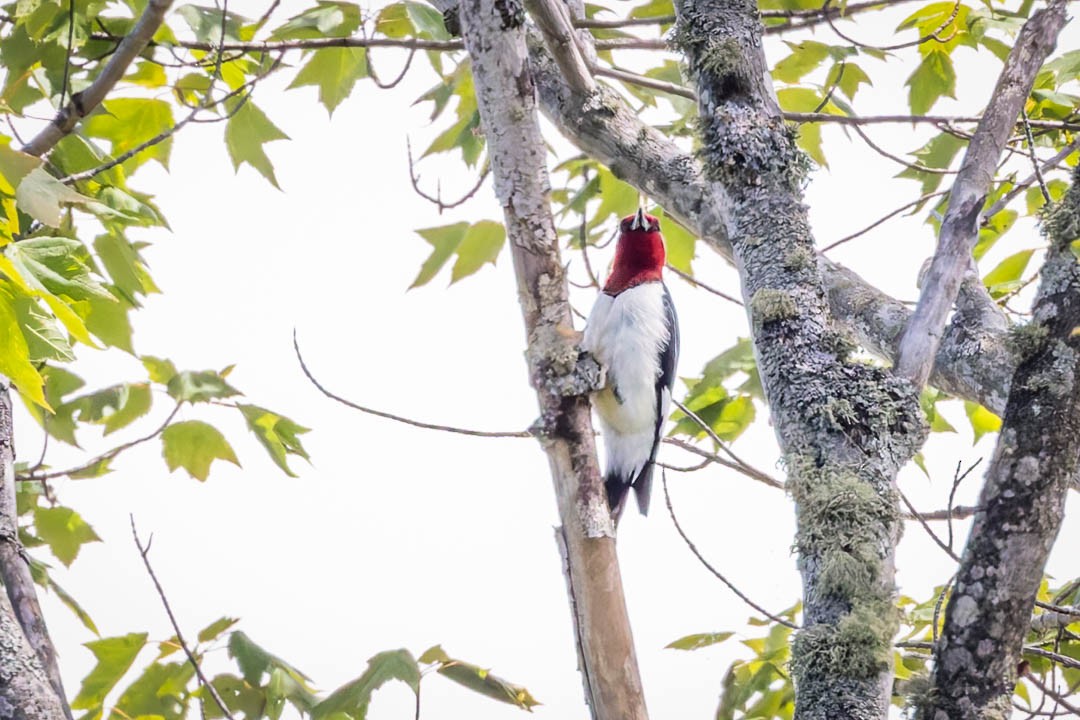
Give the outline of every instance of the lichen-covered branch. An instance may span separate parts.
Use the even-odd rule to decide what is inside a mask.
[[[147,45],[160,26],[173,0],[149,0],[148,4],[129,34],[122,40],[102,71],[86,89],[73,95],[67,105],[59,110],[51,122],[24,146],[23,152],[37,156],[45,155],[65,136],[72,132],[80,120],[92,113],[127,71],[128,67]]]
[[[1056,45],[1057,37],[1066,21],[1066,0],[1051,0],[1046,7],[1036,12],[1024,26],[1006,61],[988,105],[968,146],[950,194],[949,205],[941,225],[937,249],[923,283],[923,289],[918,304],[901,340],[895,371],[921,388],[928,379],[946,323],[946,319],[954,304],[962,281],[972,261],[972,251],[978,238],[981,214],[995,175],[999,158],[1033,85],[1036,75]]]
[[[57,720],[71,715],[64,696],[54,649],[47,633],[28,568],[17,533],[17,512],[15,503],[13,430],[10,393],[7,384],[0,377],[0,505],[0,573],[7,593],[0,594],[0,717],[30,720]]]
[[[545,160],[546,147],[540,131],[533,77],[525,44],[525,12],[518,0],[463,0],[458,8],[466,46],[470,56],[482,125],[489,148],[495,192],[502,205],[527,336],[530,379],[536,391],[542,416],[536,428],[549,460],[562,524],[561,536],[587,702],[595,720],[648,720],[615,549],[614,531],[597,463],[587,393],[595,387],[595,373],[578,372],[579,356],[568,299],[568,289],[549,201],[549,181]]]
[[[1062,521],[1066,493],[1080,466],[1080,339],[1080,267],[1070,245],[1080,238],[1080,174],[1074,174],[1073,184],[1061,203],[1045,215],[1044,229],[1050,243],[1030,324],[1016,332],[1023,356],[1013,379],[999,439],[947,609],[944,629],[935,653],[933,693],[921,716],[930,720],[985,720],[1008,717],[1022,642],[1031,624],[1031,613],[1044,567]]]
[[[537,31],[528,36],[534,76],[543,112],[572,143],[610,168],[614,174],[655,199],[674,218],[704,240],[726,260],[734,260],[724,218],[728,210],[728,199],[721,193],[716,193],[703,176],[700,163],[654,128],[641,121],[614,90],[600,85],[590,94],[575,92],[565,81]],[[1003,411],[1014,364],[999,328],[953,324],[946,330],[931,380],[935,386],[957,396],[981,403],[997,413]],[[854,334],[859,343],[882,358],[895,360],[899,339],[912,311],[860,278],[855,272],[818,255],[831,309],[836,319]]]
[[[897,628],[893,556],[901,525],[894,476],[920,445],[926,433],[914,387],[880,368],[847,360],[855,345],[833,321],[822,264],[817,261],[801,188],[810,162],[796,146],[794,131],[785,124],[775,97],[761,43],[761,27],[755,0],[676,0],[676,44],[682,49],[697,90],[705,191],[719,211],[739,274],[752,328],[755,353],[776,433],[787,463],[788,487],[797,505],[797,549],[804,590],[804,621],[792,649],[792,669],[796,685],[796,719],[805,720],[885,718],[891,694],[892,638]]]

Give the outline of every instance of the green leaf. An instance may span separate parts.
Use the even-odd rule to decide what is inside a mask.
[[[200,421],[185,421],[169,425],[162,433],[163,453],[167,466],[171,472],[182,466],[193,477],[201,481],[207,480],[212,462],[219,459],[240,465],[232,448],[222,434],[214,427]]]
[[[661,220],[661,227],[663,235],[667,262],[672,266],[688,274],[693,274],[692,261],[695,256],[696,236],[681,226],[677,221],[667,216],[663,209],[657,206],[650,211]]]
[[[974,443],[977,443],[984,435],[999,432],[1002,422],[999,417],[981,405],[966,400],[964,403],[966,413],[969,419],[974,435]]]
[[[424,285],[436,275],[453,255],[457,255],[451,276],[451,284],[476,272],[487,262],[494,264],[505,241],[505,231],[501,223],[488,220],[483,220],[471,225],[464,222],[446,226],[416,230],[433,247],[433,251],[421,268],[410,289]]]
[[[222,617],[200,630],[197,636],[198,642],[203,643],[211,642],[219,637],[238,622],[237,618]]]
[[[33,299],[25,295],[14,295],[13,304],[17,317],[28,347],[30,361],[35,363],[50,360],[65,362],[73,361],[75,357],[67,337],[58,327],[52,318],[44,312]]]
[[[43,408],[51,410],[45,398],[43,390],[43,380],[37,369],[30,361],[30,350],[19,324],[19,315],[15,306],[15,299],[10,286],[7,282],[0,281],[0,373],[8,378],[16,387],[20,394]]]
[[[170,360],[158,358],[153,356],[145,355],[140,358],[144,366],[147,370],[151,381],[163,384],[167,384],[178,374],[175,366]]]
[[[735,634],[731,632],[720,632],[718,633],[705,633],[688,635],[672,642],[664,647],[667,648],[685,650],[694,650],[724,642]]]
[[[327,109],[330,114],[350,95],[357,81],[368,76],[366,48],[326,48],[315,51],[310,59],[298,73],[289,88],[313,85],[319,87],[319,100]]]
[[[116,288],[131,305],[138,306],[137,299],[139,295],[145,295],[157,290],[147,271],[145,264],[134,246],[125,236],[118,232],[113,232],[96,237],[94,244],[95,250]]]
[[[287,135],[274,125],[261,110],[249,98],[227,122],[225,133],[226,145],[235,170],[239,170],[240,164],[247,163],[254,168],[276,187],[280,189],[271,163],[263,148],[263,144],[277,140],[289,139]]]
[[[152,405],[152,395],[149,385],[145,383],[120,386],[124,389],[124,395],[120,398],[120,402],[115,411],[105,417],[104,422],[105,427],[104,434],[107,435],[125,427],[148,413]]]
[[[418,662],[425,664],[442,663],[450,662],[450,658],[440,645],[435,645],[428,649],[419,657]]]
[[[133,633],[124,636],[107,638],[86,643],[85,645],[93,654],[97,662],[95,666],[83,680],[79,693],[71,704],[72,708],[78,710],[89,710],[100,709],[104,702],[106,696],[131,666],[138,654],[146,644],[147,633]]]
[[[514,705],[528,711],[533,707],[540,704],[526,688],[511,683],[490,673],[488,670],[475,665],[457,660],[442,664],[438,671],[442,675],[473,691],[498,701]]]
[[[830,46],[814,41],[807,40],[799,43],[785,42],[792,52],[788,56],[776,63],[772,71],[773,78],[786,83],[796,83],[804,76],[814,70],[829,56]]]
[[[181,402],[185,401],[193,403],[231,397],[242,394],[234,388],[232,388],[218,372],[208,371],[184,371],[176,373],[167,382],[167,390],[169,395]]]
[[[470,226],[456,249],[457,259],[451,271],[451,284],[476,272],[486,263],[494,265],[506,239],[505,229],[501,223],[489,220],[482,220]]]
[[[606,222],[609,217],[614,216],[617,220],[632,213],[637,209],[639,200],[639,193],[637,189],[615,177],[610,171],[602,167],[598,171],[600,203],[588,224],[590,230]]]
[[[1004,259],[992,270],[984,276],[983,282],[992,298],[997,299],[1020,287],[1022,283],[1022,277],[1034,250],[1024,250],[1016,253]]]
[[[58,228],[62,223],[62,206],[88,203],[90,199],[61,183],[42,168],[35,168],[24,177],[16,189],[15,197],[20,209],[49,227]]]
[[[80,241],[64,237],[34,237],[7,246],[6,256],[31,289],[59,296],[64,295],[75,300],[85,300],[94,297],[114,302],[113,296],[91,273],[89,252]]]
[[[85,319],[86,329],[96,337],[109,346],[118,348],[130,354],[134,354],[134,348],[132,342],[132,329],[128,313],[132,306],[127,303],[113,300],[108,301],[95,297],[85,301],[90,311]]]
[[[926,114],[943,95],[955,99],[956,76],[951,57],[943,50],[935,49],[924,56],[920,64],[905,83],[909,88],[909,103],[912,113],[917,115]]]
[[[330,37],[346,37],[351,35],[359,28],[361,21],[361,12],[359,7],[353,3],[319,0],[318,4],[294,16],[271,34],[270,39],[277,40],[312,39]]]
[[[298,670],[280,658],[270,653],[255,643],[243,631],[235,631],[229,636],[228,649],[229,656],[235,659],[246,682],[251,685],[258,687],[261,683],[263,675],[271,673],[275,669],[283,669],[303,688],[310,693],[308,686],[309,678]],[[315,704],[311,695],[311,704]]]
[[[36,169],[40,168],[42,163],[41,159],[13,149],[8,144],[0,143],[0,192],[10,196],[15,195],[16,189],[26,176]]]
[[[37,507],[34,512],[34,522],[37,536],[47,544],[54,555],[66,566],[70,566],[78,554],[83,545],[92,542],[100,542],[100,538],[78,513],[68,507]]]
[[[148,665],[136,680],[124,690],[117,702],[115,716],[137,718],[143,717],[144,720],[180,720],[184,717],[184,706],[180,699],[186,692],[185,687],[194,675],[194,668],[187,660],[174,663],[155,663]]]
[[[937,405],[938,401],[947,398],[944,394],[939,391],[927,388],[924,388],[920,396],[920,404],[929,425],[931,432],[943,432],[956,433],[955,428],[941,415],[937,409]]]
[[[125,153],[165,132],[174,126],[174,118],[171,104],[164,100],[147,98],[118,98],[104,102],[101,110],[83,122],[82,131],[85,135],[106,140],[111,143],[111,155],[116,156]],[[173,139],[170,137],[143,150],[125,162],[124,166],[129,174],[140,165],[154,159],[167,169]]]
[[[296,477],[289,467],[287,461],[287,455],[294,455],[306,459],[310,459],[299,439],[299,435],[309,432],[309,429],[298,425],[291,420],[263,408],[253,405],[237,404],[247,423],[249,428],[264,446],[276,464],[289,476]]]
[[[321,720],[337,712],[344,712],[356,720],[364,720],[373,692],[390,680],[399,680],[406,683],[415,693],[419,692],[420,675],[416,660],[406,649],[381,652],[369,660],[367,669],[360,677],[340,687],[312,709],[311,720]]]
[[[90,615],[86,611],[67,591],[50,577],[47,582],[48,588],[53,591],[64,605],[73,612],[83,625],[95,635],[100,635],[98,630]]]

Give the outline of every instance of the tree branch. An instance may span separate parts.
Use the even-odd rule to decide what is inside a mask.
[[[465,42],[470,55],[480,117],[488,143],[496,196],[502,205],[527,335],[530,375],[541,409],[542,443],[549,457],[562,525],[560,541],[565,550],[568,583],[588,704],[595,720],[646,720],[647,715],[615,549],[614,529],[597,463],[587,393],[595,388],[575,380],[580,353],[574,341],[565,270],[561,262],[555,224],[548,203],[549,184],[544,143],[538,122],[533,72],[525,45],[524,12],[515,0],[464,0],[459,6]]]
[[[15,711],[10,717],[32,720],[56,720],[62,717],[71,718],[59,670],[55,649],[49,636],[36,594],[25,551],[18,537],[18,531],[14,466],[15,459],[11,400],[8,384],[0,377],[0,573],[6,593],[0,600],[0,702]]]
[[[178,643],[192,666],[201,686],[205,688],[226,719],[234,720],[233,716],[212,682],[207,678],[202,669],[201,664],[186,641],[166,595],[149,560],[150,543],[143,545],[138,535],[133,515],[129,515],[133,539],[142,559],[143,563],[161,601],[175,634]]]
[[[1073,183],[1062,202],[1045,216],[1044,227],[1050,243],[1030,326],[1023,330],[1022,358],[1014,378],[994,455],[947,610],[942,639],[935,654],[933,699],[925,711],[928,718],[946,717],[957,720],[990,717],[999,712],[1007,715],[1023,639],[1031,624],[1031,611],[1049,552],[1063,519],[1066,494],[1080,466],[1080,337],[1074,331],[1080,324],[1080,268],[1070,246],[1080,235],[1080,173],[1074,173]]]
[[[613,89],[601,85],[591,94],[576,93],[565,82],[537,32],[528,37],[533,70],[542,110],[559,131],[585,153],[606,165],[620,178],[656,200],[671,216],[731,263],[732,250],[724,220],[728,205],[722,194],[713,193],[702,175],[700,163],[656,129],[641,121]],[[952,395],[978,402],[1000,414],[1003,410],[1014,363],[999,332],[977,328],[950,328],[942,345],[931,382]],[[869,351],[885,359],[894,359],[898,340],[912,311],[875,288],[846,267],[819,257],[832,311]]]
[[[1036,74],[1055,46],[1058,34],[1066,21],[1066,0],[1051,0],[1047,7],[1035,13],[1025,25],[1007,59],[994,91],[966,152],[950,194],[949,206],[941,226],[938,247],[927,275],[919,302],[901,340],[895,370],[919,389],[927,382],[940,343],[947,316],[955,301],[961,282],[971,263],[971,254],[978,236],[979,219],[994,177],[997,162],[1025,101],[1029,96]]]
[[[588,93],[595,89],[595,83],[588,63],[578,44],[565,3],[561,0],[525,0],[529,12],[544,36],[548,46],[569,85],[577,92]]]
[[[147,6],[131,31],[122,41],[104,68],[91,85],[81,92],[74,94],[68,104],[61,109],[50,123],[23,147],[23,152],[36,156],[42,156],[52,149],[62,138],[72,132],[80,120],[94,111],[125,73],[133,60],[141,53],[162,23],[165,14],[171,5],[172,0],[149,0]]]

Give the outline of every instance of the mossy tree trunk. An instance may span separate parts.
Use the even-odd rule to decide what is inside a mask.
[[[892,638],[896,630],[893,554],[900,527],[894,482],[897,470],[912,457],[926,433],[912,385],[882,369],[846,360],[852,344],[835,325],[800,190],[808,162],[795,143],[794,133],[781,118],[761,47],[761,24],[753,0],[680,0],[675,41],[685,53],[698,90],[703,167],[715,193],[726,196],[726,225],[752,325],[755,351],[779,442],[788,466],[788,484],[798,508],[797,547],[804,588],[804,626],[793,643],[793,668],[797,691],[797,719],[878,719],[886,715],[891,692]]]
[[[1071,245],[1080,240],[1080,174],[1076,172],[1069,192],[1045,217],[1044,228],[1050,242],[1031,323],[1017,332],[1022,358],[1014,376],[1002,428],[963,557],[947,609],[945,625],[936,651],[931,699],[921,715],[930,720],[996,720],[1009,717],[1021,647],[1046,562],[1063,518],[1066,493],[1080,465],[1080,316],[1080,267]]]

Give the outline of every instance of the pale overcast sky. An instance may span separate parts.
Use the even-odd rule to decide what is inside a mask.
[[[217,464],[206,484],[166,471],[156,442],[124,454],[106,479],[56,484],[60,500],[79,510],[106,542],[87,546],[71,570],[55,569],[57,579],[82,601],[105,636],[147,629],[156,640],[173,634],[129,537],[128,514],[153,538],[152,560],[183,626],[190,634],[223,614],[241,618],[240,629],[330,690],[362,673],[371,654],[403,646],[418,654],[433,644],[527,687],[541,703],[536,717],[564,720],[586,717],[564,584],[552,532],[557,519],[546,460],[533,441],[476,439],[428,432],[361,415],[323,398],[302,376],[290,346],[294,327],[313,371],[328,387],[361,404],[433,422],[483,429],[524,429],[537,414],[523,359],[524,335],[508,256],[447,290],[448,271],[420,290],[406,291],[430,248],[412,230],[464,220],[502,219],[488,185],[467,205],[441,216],[409,188],[405,137],[421,147],[438,132],[413,100],[436,81],[419,56],[406,82],[389,92],[363,81],[329,121],[312,88],[284,92],[284,79],[266,80],[254,99],[293,140],[267,146],[283,190],[277,191],[247,166],[234,175],[217,125],[187,127],[176,141],[168,174],[153,165],[139,172],[134,184],[155,194],[173,230],[140,233],[155,244],[145,253],[162,294],[137,314],[136,349],[196,370],[237,364],[231,380],[251,401],[280,411],[314,430],[303,438],[313,464],[292,463],[300,478],[284,478],[233,415],[204,407],[184,408],[181,419],[207,419],[226,431],[244,467]],[[629,511],[620,529],[619,550],[649,708],[655,718],[712,718],[725,669],[741,652],[750,610],[707,572],[679,540],[659,496],[647,520]],[[799,582],[792,553],[793,511],[787,497],[722,468],[669,477],[674,501],[684,527],[710,561],[760,604],[779,611],[799,598]],[[916,196],[915,182],[890,180],[899,167],[827,127],[824,146],[832,168],[815,172],[806,196],[818,241],[824,246]],[[917,269],[932,250],[933,238],[919,217],[890,224],[833,255],[899,298],[914,299]],[[695,376],[707,360],[748,332],[741,309],[670,278],[682,325],[681,376]],[[960,433],[932,436],[925,451],[933,482],[911,467],[902,474],[901,487],[924,510],[944,507],[954,466],[990,453],[992,439],[974,446],[959,402],[942,408]],[[466,691],[437,676],[423,681],[423,718],[509,719],[521,711]],[[898,554],[902,591],[921,599],[951,574],[951,561],[911,524]],[[47,616],[72,696],[92,665],[87,632],[54,598],[46,598]],[[875,84],[855,102],[860,113],[901,112],[909,65],[864,61]],[[939,103],[936,112],[977,112],[1001,65],[960,48],[960,100]],[[145,377],[138,362],[120,353],[84,351],[76,368],[95,386]],[[734,448],[753,464],[782,475],[765,412]],[[1059,579],[1077,575],[1078,497],[1076,493],[1050,569]],[[404,685],[390,684],[376,694],[369,717],[380,720],[411,717],[413,699]],[[428,189],[440,178],[447,197],[472,184],[453,161],[424,162],[419,168]],[[900,154],[916,149],[929,134],[897,125],[870,129],[874,139]],[[710,283],[738,295],[736,275],[702,246],[694,267]],[[687,633],[738,630],[725,645],[687,653],[662,648]],[[859,35],[886,41],[904,11],[858,23]],[[41,440],[24,414],[18,416],[18,449],[23,460],[38,456]],[[986,263],[1040,242],[1032,230],[1021,228]],[[393,77],[405,55],[386,49],[376,55],[382,76]],[[982,476],[963,485],[958,502],[973,501]],[[263,5],[246,0],[229,8],[254,18]],[[304,5],[286,0],[274,16],[282,21]],[[587,313],[592,293],[575,290],[576,307]],[[53,465],[79,457],[51,446]],[[1075,22],[1058,47],[1078,47]],[[665,460],[692,465],[673,448],[664,449]],[[787,49],[770,39],[770,58],[781,58]],[[593,254],[594,262],[610,260],[611,247]],[[229,666],[222,650],[211,670]]]

